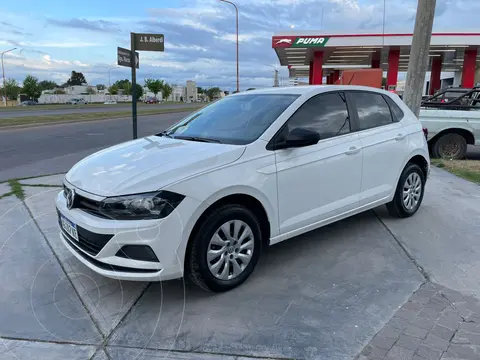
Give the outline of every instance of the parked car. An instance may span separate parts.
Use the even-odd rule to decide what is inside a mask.
[[[430,166],[427,144],[420,122],[398,97],[386,91],[367,87],[330,85],[322,86],[276,88],[244,92],[229,96],[197,111],[161,133],[108,148],[86,158],[75,165],[65,176],[64,187],[56,199],[62,241],[78,260],[97,273],[116,279],[154,281],[178,278],[186,274],[200,287],[214,291],[226,291],[243,283],[253,271],[264,248],[333,222],[384,204],[393,216],[411,217],[420,207]]]
[[[107,105],[112,105],[117,104],[117,101],[113,100],[108,100],[103,103]]]
[[[28,101],[24,101],[17,105],[20,106],[31,106],[38,105],[38,102],[31,100],[26,100]]]
[[[159,102],[157,98],[153,97],[147,97],[144,102],[147,104],[157,104]]]
[[[465,88],[449,88],[443,90],[423,101],[419,116],[423,125],[428,131],[428,141],[430,150],[432,157],[455,159],[460,159],[464,158],[467,151],[467,145],[471,145],[480,146],[480,88],[467,89]]]
[[[65,103],[68,104],[77,105],[84,104],[88,104],[88,102],[83,98],[72,98]]]

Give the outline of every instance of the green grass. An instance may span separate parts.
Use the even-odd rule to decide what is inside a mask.
[[[25,196],[24,190],[23,190],[22,186],[17,179],[11,179],[13,180],[8,180],[8,184],[10,185],[12,192],[10,193],[16,196],[20,199],[23,200]]]
[[[45,125],[57,123],[70,122],[89,121],[106,119],[125,118],[131,117],[131,111],[119,111],[117,112],[106,112],[84,113],[77,113],[57,115],[24,116],[11,118],[0,118],[0,128],[3,127],[21,125]],[[160,108],[154,109],[149,109],[143,108],[138,110],[137,114],[140,116],[145,115],[151,115],[182,112],[191,112],[199,109],[199,107],[190,107],[186,108],[182,108],[164,109]]]
[[[431,159],[431,164],[444,169],[460,177],[480,185],[480,160],[459,160],[437,159]]]

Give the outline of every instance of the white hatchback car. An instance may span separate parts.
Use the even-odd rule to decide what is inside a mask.
[[[378,89],[354,86],[308,86],[251,91],[232,95],[197,111],[162,133],[117,145],[94,154],[77,163],[66,175],[63,190],[56,199],[62,240],[74,255],[87,266],[100,274],[117,279],[154,281],[178,278],[187,273],[198,286],[215,291],[226,291],[244,282],[254,270],[263,248],[385,203],[391,214],[401,217],[413,216],[421,204],[430,167],[426,140],[420,122],[397,96]]]

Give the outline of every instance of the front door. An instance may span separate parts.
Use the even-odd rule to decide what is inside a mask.
[[[358,196],[361,186],[362,148],[358,135],[350,132],[350,118],[344,94],[337,92],[331,92],[318,95],[310,99],[297,110],[287,122],[285,131],[289,132],[297,128],[303,128],[319,132],[321,140],[315,145],[298,148],[288,148],[275,151],[276,159],[278,187],[280,235],[310,226],[353,209],[358,206]]]

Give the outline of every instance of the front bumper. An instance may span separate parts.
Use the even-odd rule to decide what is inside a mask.
[[[75,240],[60,228],[60,238],[64,244],[78,260],[97,273],[115,279],[141,281],[160,281],[183,277],[183,259],[177,255],[180,247],[184,245],[184,225],[197,205],[193,199],[185,198],[175,211],[165,218],[158,220],[121,221],[101,218],[79,209],[68,209],[63,191],[57,195],[56,204],[58,213],[62,215],[76,225],[79,233],[79,241]],[[118,256],[118,251],[126,245],[145,245],[152,249],[158,261],[144,261]]]

